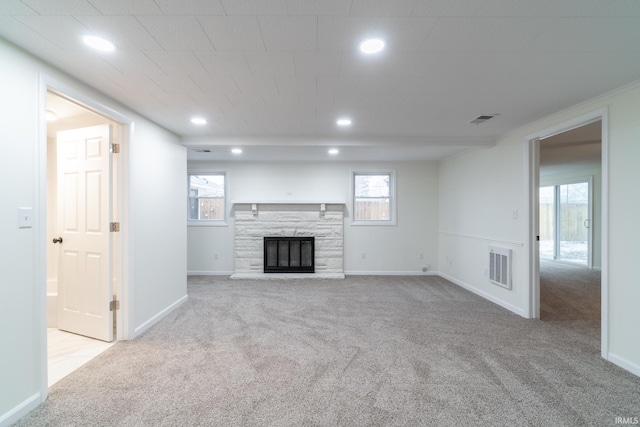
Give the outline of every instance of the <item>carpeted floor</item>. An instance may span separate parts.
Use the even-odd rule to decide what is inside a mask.
[[[526,320],[437,277],[349,277],[343,280],[233,281],[218,278],[192,277],[189,281],[189,300],[138,339],[119,343],[51,388],[48,400],[16,425],[21,426],[484,426],[615,426],[615,417],[640,417],[640,379],[599,357],[599,344],[587,327],[582,333],[579,319],[567,328],[561,318],[545,321]]]
[[[601,319],[600,315],[601,309],[601,284],[599,271],[590,269],[579,264],[541,259],[540,270],[540,296],[541,320],[553,323],[566,328],[575,328],[577,332],[599,343],[600,337]]]

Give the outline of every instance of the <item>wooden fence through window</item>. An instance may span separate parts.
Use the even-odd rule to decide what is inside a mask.
[[[191,201],[191,206],[190,219],[207,220],[224,220],[224,198],[193,198]],[[197,203],[199,205],[196,209]]]
[[[562,230],[561,241],[574,241],[579,242],[588,240],[588,230],[585,226],[585,220],[590,219],[588,215],[588,209],[584,203],[563,203],[561,207],[563,213],[561,219],[560,230]],[[553,219],[555,215],[555,211],[554,204],[540,204],[539,214],[540,224],[540,238],[543,240],[549,240],[554,238],[554,229],[555,223]]]
[[[357,220],[390,220],[390,206],[389,199],[369,199],[367,200],[356,200],[355,205],[355,214],[354,218]]]

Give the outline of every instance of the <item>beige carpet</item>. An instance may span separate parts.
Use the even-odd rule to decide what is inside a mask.
[[[541,320],[560,323],[567,327],[574,326],[582,332],[588,332],[594,339],[599,340],[600,334],[601,289],[600,274],[599,270],[593,270],[579,264],[542,259],[540,266],[540,286]]]
[[[189,279],[189,300],[137,340],[120,343],[51,388],[49,400],[16,425],[21,426],[467,426],[613,426],[617,416],[640,416],[640,379],[599,357],[599,344],[587,327],[581,333],[579,320],[566,328],[562,320],[540,321],[525,320],[438,277],[349,277],[345,280],[237,281],[199,277]]]

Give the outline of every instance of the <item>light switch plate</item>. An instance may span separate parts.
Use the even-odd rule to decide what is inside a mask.
[[[32,208],[28,207],[22,207],[18,209],[18,228],[31,228],[33,225],[33,219]]]

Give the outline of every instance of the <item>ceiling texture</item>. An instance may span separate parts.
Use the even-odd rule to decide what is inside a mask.
[[[337,147],[341,153],[330,160],[439,160],[463,150],[491,146],[502,135],[512,129],[640,79],[640,0],[1,0],[0,5],[0,36],[112,97],[179,136],[189,149],[190,160],[329,160],[326,148]],[[118,49],[104,54],[89,49],[80,38],[88,33],[110,39]],[[363,38],[382,37],[387,44],[380,54],[366,56],[357,49]],[[350,117],[353,125],[342,129],[335,125],[339,117]],[[468,123],[481,115],[499,115],[479,125]],[[192,116],[202,116],[209,122],[201,127],[189,122]],[[230,147],[243,147],[243,156],[231,156]]]

